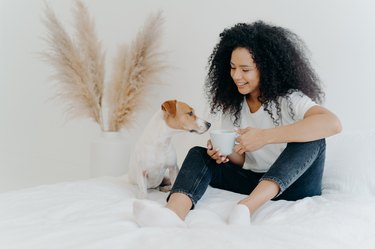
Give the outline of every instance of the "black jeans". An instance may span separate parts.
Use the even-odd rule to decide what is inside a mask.
[[[271,180],[277,183],[280,188],[280,192],[273,200],[296,200],[311,196],[320,195],[325,156],[325,139],[302,143],[288,143],[287,146],[274,163],[266,173],[258,173],[244,169],[230,162],[221,164],[217,164],[211,157],[207,155],[207,149],[202,147],[193,147],[188,153],[182,165],[179,173],[170,193],[167,200],[172,193],[183,193],[190,197],[194,206],[204,194],[209,184],[212,187],[248,195],[256,187],[259,181],[264,180]]]

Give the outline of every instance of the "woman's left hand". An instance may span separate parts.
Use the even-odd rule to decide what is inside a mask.
[[[237,132],[239,135],[236,141],[239,144],[236,144],[235,149],[234,149],[236,153],[242,154],[248,151],[255,151],[261,148],[267,144],[265,139],[264,132],[266,130],[262,129],[255,128],[247,127],[249,128],[242,129],[238,129]]]

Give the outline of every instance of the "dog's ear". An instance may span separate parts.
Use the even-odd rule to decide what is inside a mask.
[[[177,100],[169,100],[167,101],[166,101],[162,104],[161,109],[165,112],[172,116],[173,117],[175,117],[176,113],[176,106]]]

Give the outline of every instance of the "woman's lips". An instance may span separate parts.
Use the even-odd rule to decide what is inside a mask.
[[[241,83],[236,83],[237,86],[240,87],[244,86],[248,84],[247,82],[243,82]]]

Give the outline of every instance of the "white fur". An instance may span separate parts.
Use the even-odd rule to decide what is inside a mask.
[[[179,169],[177,165],[177,158],[175,150],[171,142],[173,136],[178,133],[184,132],[184,130],[171,129],[166,123],[163,117],[163,111],[159,110],[152,118],[135,146],[134,152],[131,157],[129,165],[129,169],[128,176],[131,183],[138,185],[142,197],[147,196],[147,189],[158,187],[162,181],[166,174],[167,169],[168,169],[170,181],[173,184],[177,176]]]

